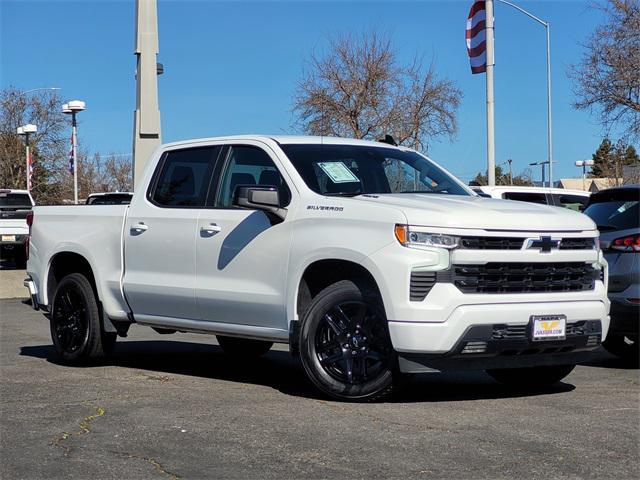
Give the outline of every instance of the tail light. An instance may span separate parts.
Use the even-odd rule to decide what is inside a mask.
[[[30,242],[31,230],[34,220],[34,215],[33,211],[29,211],[31,212],[28,212],[26,218],[26,222],[29,228],[29,235],[25,243],[25,256],[26,260],[29,260],[30,246]]]
[[[612,241],[609,247],[612,251],[613,250],[624,252],[633,252],[640,253],[640,234],[637,234],[619,238]]]

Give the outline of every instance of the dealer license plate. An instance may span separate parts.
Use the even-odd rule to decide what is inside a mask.
[[[16,236],[14,235],[2,235],[2,241],[5,242],[15,242],[16,240]]]
[[[532,341],[563,340],[566,338],[566,315],[540,315],[531,317],[532,327]]]

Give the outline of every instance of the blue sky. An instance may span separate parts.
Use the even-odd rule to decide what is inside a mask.
[[[454,80],[465,95],[459,111],[460,132],[452,142],[445,138],[430,146],[429,155],[466,181],[486,166],[485,75],[471,75],[464,40],[465,20],[472,0],[420,1],[167,1],[159,0],[160,61],[165,65],[165,74],[158,80],[164,142],[190,138],[243,133],[294,133],[291,99],[306,60],[312,51],[323,52],[328,35],[376,28],[391,34],[400,59],[408,60],[417,54],[434,63],[439,74]],[[134,1],[62,1],[0,0],[0,84],[25,90],[45,86],[60,86],[62,98],[86,100],[88,109],[80,115],[79,138],[91,151],[126,153],[131,151],[132,115],[135,103]],[[544,28],[506,5],[496,4],[496,93],[496,163],[512,158],[516,174],[533,162],[546,159],[546,85]],[[518,1],[521,6],[551,22],[553,92],[555,178],[580,175],[573,161],[590,157],[603,135],[593,116],[572,109],[573,93],[566,71],[583,53],[581,43],[602,19],[600,12],[589,8],[588,0]],[[535,179],[539,178],[539,167],[534,167]]]

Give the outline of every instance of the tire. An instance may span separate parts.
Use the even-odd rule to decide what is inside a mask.
[[[56,352],[61,359],[70,363],[81,363],[102,359],[114,349],[117,335],[118,334],[104,331],[101,325],[100,311],[94,291],[90,283],[84,275],[77,273],[66,275],[59,283],[54,294],[50,318],[50,329],[53,342]]]
[[[639,346],[640,344],[638,336],[633,336],[615,335],[609,334],[602,344],[607,351],[612,354],[622,358],[625,362],[635,366],[640,362],[640,350]]]
[[[367,288],[348,280],[343,280],[329,286],[323,290],[313,299],[302,320],[300,331],[300,357],[307,376],[318,389],[332,398],[349,401],[374,401],[383,399],[392,393],[396,362],[396,356],[390,341],[386,316],[379,295]]]
[[[538,387],[552,385],[559,382],[567,376],[575,367],[575,365],[561,365],[557,366],[545,366],[521,368],[503,369],[497,369],[485,370],[489,375],[497,381],[506,385],[520,387]]]
[[[267,353],[273,345],[273,342],[232,337],[217,335],[216,337],[220,346],[227,355],[246,358],[257,358]]]

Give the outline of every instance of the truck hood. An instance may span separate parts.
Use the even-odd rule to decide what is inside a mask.
[[[410,194],[383,194],[353,197],[354,200],[376,203],[396,207],[404,213],[410,225],[450,228],[461,228],[512,231],[573,231],[596,230],[595,224],[586,215],[564,208],[547,206],[524,202],[469,196],[434,194]]]

